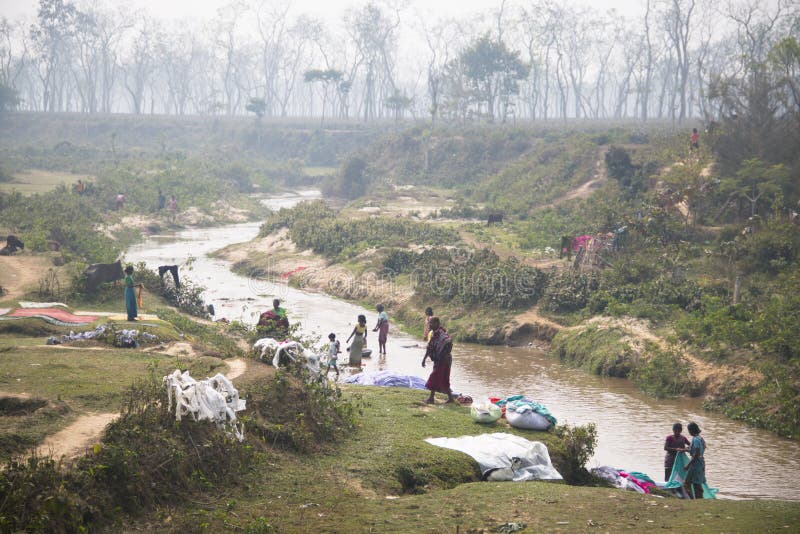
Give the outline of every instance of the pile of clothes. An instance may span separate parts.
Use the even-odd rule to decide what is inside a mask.
[[[141,343],[157,343],[159,341],[157,336],[148,332],[140,332],[135,329],[124,329],[115,332],[115,346],[127,348],[138,348]],[[107,324],[102,324],[93,329],[76,333],[72,331],[68,334],[63,335],[59,337],[53,336],[49,337],[46,342],[47,345],[56,345],[74,341],[87,340],[91,340],[105,335],[109,327]]]
[[[592,473],[599,478],[611,483],[615,487],[645,494],[649,494],[652,488],[656,488],[656,483],[646,474],[639,472],[629,472],[608,466],[601,466],[590,469]]]

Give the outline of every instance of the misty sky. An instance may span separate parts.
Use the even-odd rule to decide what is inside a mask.
[[[230,0],[126,0],[125,4],[132,8],[142,8],[153,16],[166,19],[187,18],[209,19],[213,17],[219,8],[230,3]],[[413,11],[432,14],[436,18],[442,16],[467,17],[474,13],[493,9],[500,5],[500,0],[407,0],[403,2]],[[348,8],[364,5],[367,0],[292,0],[295,12],[313,14],[326,20],[338,20]],[[38,0],[0,0],[0,17],[4,16],[12,20],[21,17],[33,18],[36,13]],[[584,3],[597,9],[604,6],[608,9],[614,8],[629,18],[643,11],[644,0],[593,0]],[[112,5],[114,0],[108,0],[99,4]],[[517,3],[511,1],[507,4]]]

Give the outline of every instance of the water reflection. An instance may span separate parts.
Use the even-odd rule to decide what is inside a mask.
[[[800,490],[795,483],[800,475],[800,444],[746,426],[718,415],[703,412],[697,399],[657,400],[644,396],[624,380],[591,376],[581,371],[565,367],[532,348],[491,347],[456,344],[452,380],[454,390],[478,397],[524,394],[546,405],[560,421],[575,424],[596,423],[598,430],[598,448],[591,462],[645,472],[657,480],[663,472],[663,441],[675,421],[699,423],[708,444],[706,459],[709,484],[721,489],[720,496],[735,498],[776,498],[800,500]],[[215,305],[217,316],[254,323],[259,313],[269,307],[274,296],[283,299],[291,320],[302,322],[304,331],[324,339],[332,331],[344,341],[360,313],[366,313],[370,328],[376,323],[377,315],[373,309],[368,310],[321,294],[293,289],[283,284],[241,277],[230,272],[228,263],[207,257],[208,253],[231,243],[248,241],[257,235],[259,223],[246,223],[219,228],[186,230],[169,236],[155,236],[130,249],[127,256],[131,261],[144,261],[152,267],[167,264],[184,264],[188,256],[196,258],[186,276],[206,287],[205,299]],[[423,351],[419,340],[400,332],[393,326],[390,333],[386,357],[366,359],[364,365],[367,371],[389,369],[426,378],[428,371],[420,366]],[[274,196],[264,201],[272,208],[289,207],[302,200],[318,196],[318,192]],[[369,331],[368,345],[377,349],[377,334]]]

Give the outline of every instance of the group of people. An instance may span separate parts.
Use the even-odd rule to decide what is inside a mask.
[[[348,364],[352,366],[360,366],[362,357],[366,346],[367,332],[367,320],[365,315],[361,314],[357,316],[357,321],[352,331],[345,342],[350,344],[348,349],[349,357]],[[386,356],[386,345],[388,337],[389,325],[389,319],[384,307],[382,304],[377,304],[376,309],[378,313],[377,322],[372,332],[378,332],[378,342],[379,354]],[[338,361],[338,356],[341,352],[340,343],[336,338],[336,334],[332,333],[328,336],[329,341],[328,348],[328,357],[326,373],[333,369],[338,379],[339,374]]]
[[[706,482],[705,475],[705,464],[704,455],[706,447],[706,442],[700,435],[701,431],[696,422],[690,422],[687,426],[687,430],[692,437],[691,441],[682,435],[683,427],[681,423],[674,423],[673,428],[673,434],[667,436],[664,443],[665,457],[665,481],[669,482],[672,478],[673,471],[675,467],[676,458],[678,454],[687,453],[691,456],[685,468],[686,473],[682,473],[687,492],[691,499],[703,499],[703,487]]]
[[[433,363],[433,369],[426,383],[426,388],[431,392],[426,400],[428,404],[434,404],[434,396],[436,392],[444,393],[447,397],[447,403],[456,402],[450,386],[450,374],[452,363],[452,340],[438,317],[434,316],[432,308],[428,307],[425,311],[425,319],[423,331],[423,338],[426,342],[426,350],[421,364],[424,369],[429,358]],[[366,345],[367,333],[367,320],[365,315],[361,314],[357,316],[357,322],[352,331],[345,342],[350,343],[349,350],[349,366],[361,366],[362,351]],[[389,326],[389,318],[382,304],[377,304],[376,309],[379,315],[373,332],[378,332],[379,354],[385,355]],[[337,339],[335,333],[330,333],[328,337],[326,374],[332,370],[339,376],[338,356],[341,352],[340,343]]]

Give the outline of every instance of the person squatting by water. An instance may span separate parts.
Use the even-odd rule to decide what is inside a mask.
[[[364,345],[366,341],[367,330],[366,323],[366,315],[358,315],[357,322],[349,337],[347,338],[346,343],[350,342],[352,337],[353,340],[349,350],[349,365],[360,367],[361,365],[362,353]]]
[[[389,321],[387,313],[384,311],[384,307],[382,304],[378,304],[376,308],[378,312],[378,316],[377,323],[373,331],[378,331],[379,354],[386,354],[386,345],[389,327]]]
[[[446,330],[441,324],[438,317],[432,316],[430,320],[430,335],[425,354],[422,360],[422,365],[424,369],[426,359],[429,358],[435,363],[425,387],[430,390],[430,395],[425,401],[429,404],[433,404],[435,392],[445,393],[448,397],[447,404],[455,401],[450,385],[450,374],[452,362],[452,340]]]
[[[663,447],[666,452],[664,463],[665,474],[664,481],[670,480],[677,453],[682,452],[688,452],[690,443],[688,439],[682,435],[683,428],[681,423],[675,423],[672,428],[673,433],[667,436]]]
[[[326,377],[331,368],[333,368],[336,374],[337,381],[339,377],[339,370],[337,365],[338,355],[341,351],[340,348],[340,344],[338,340],[336,340],[336,336],[334,333],[330,333],[328,337],[329,341],[328,348],[328,356],[326,368]]]
[[[689,452],[691,458],[687,465],[686,487],[691,498],[696,499],[703,499],[703,484],[706,484],[704,454],[706,447],[705,441],[700,435],[701,431],[696,422],[691,422],[687,425],[687,429],[692,437]]]
[[[125,288],[125,302],[128,321],[134,321],[138,316],[138,312],[135,288],[137,287],[141,288],[143,284],[135,284],[132,275],[134,271],[133,267],[129,265],[125,269],[124,271],[126,275],[124,280]]]

